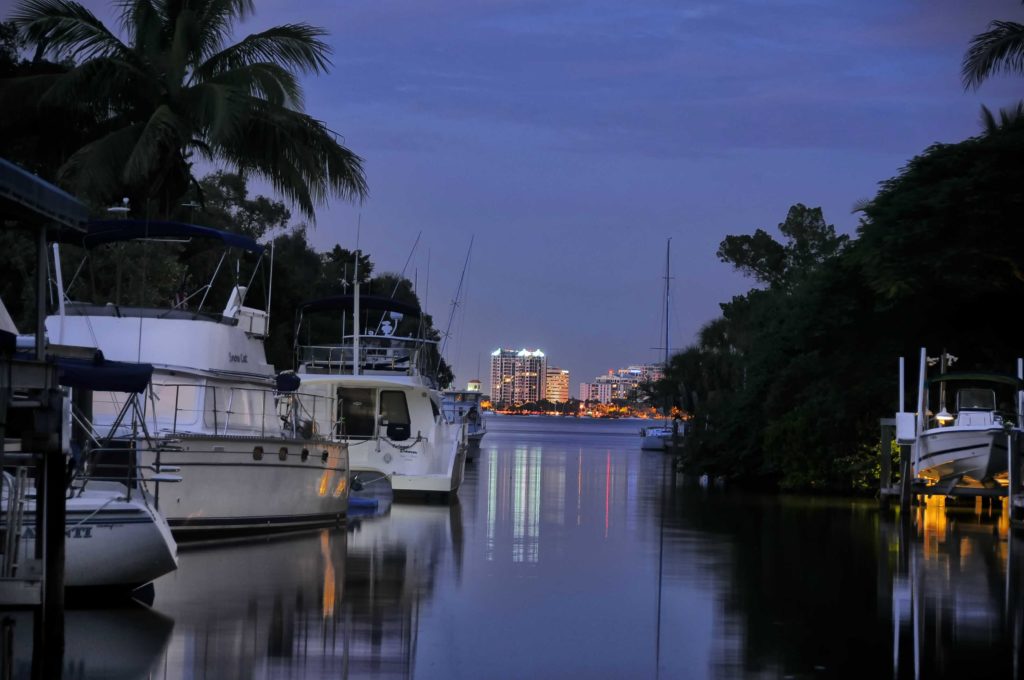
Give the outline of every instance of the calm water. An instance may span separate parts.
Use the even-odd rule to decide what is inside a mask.
[[[914,525],[881,515],[872,502],[752,497],[692,485],[674,477],[669,456],[640,451],[637,422],[495,417],[455,505],[393,505],[380,516],[350,520],[347,530],[317,532],[298,537],[182,551],[179,571],[156,582],[153,608],[74,610],[66,614],[65,678],[555,678],[1018,677],[1023,609],[1019,600],[1024,544],[1007,540],[1006,519],[977,507],[923,509]],[[14,678],[29,676],[32,634],[24,616],[7,615],[3,633],[14,655],[2,662]]]

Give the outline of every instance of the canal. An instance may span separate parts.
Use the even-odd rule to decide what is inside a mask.
[[[1006,520],[998,508],[928,506],[909,519],[880,513],[872,500],[752,496],[691,483],[675,476],[669,455],[639,450],[639,421],[493,416],[478,460],[470,465],[458,504],[386,504],[376,516],[353,517],[345,529],[274,539],[182,548],[179,570],[155,582],[152,607],[78,608],[67,611],[63,678],[247,679],[259,678],[642,678],[1019,677],[1022,612],[1019,589],[1024,545],[1008,537]],[[29,677],[32,627],[6,613],[3,632],[14,655],[3,664],[16,677]]]

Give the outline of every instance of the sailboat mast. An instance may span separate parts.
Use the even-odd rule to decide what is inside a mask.
[[[666,258],[665,281],[665,292],[664,296],[665,300],[664,318],[665,322],[664,333],[664,370],[667,374],[669,355],[669,330],[670,288],[670,259],[671,237],[667,240]]]
[[[665,280],[664,301],[664,351],[663,376],[667,379],[669,364],[669,320],[670,298],[670,260],[671,238],[670,236],[667,241],[666,254]],[[667,425],[670,411],[670,399],[666,393],[665,406],[665,417]]]

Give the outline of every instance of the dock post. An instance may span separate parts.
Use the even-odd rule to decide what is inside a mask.
[[[900,452],[901,477],[900,486],[900,496],[901,512],[906,513],[910,512],[912,501],[912,468],[910,458],[911,454],[910,451],[911,447],[906,445],[900,445]]]
[[[1020,488],[1021,482],[1016,438],[1013,432],[1008,428],[1007,430],[1008,480],[1007,493],[1008,515],[1011,522],[1020,518],[1021,511],[1017,504],[1020,497]]]
[[[893,427],[890,423],[892,419],[881,418],[880,423],[880,475],[879,480],[880,484],[879,497],[880,507],[887,510],[890,504],[890,497],[889,492],[892,485],[892,449]]]

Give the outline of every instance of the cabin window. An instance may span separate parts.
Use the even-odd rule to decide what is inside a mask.
[[[374,396],[374,390],[362,388],[338,388],[338,434],[341,436],[374,437],[375,415],[376,411]]]
[[[411,429],[411,421],[406,396],[403,391],[383,390],[380,395],[381,411],[381,424],[387,437],[392,440],[404,440],[409,438]]]

